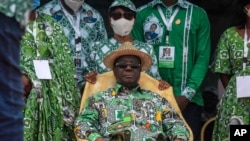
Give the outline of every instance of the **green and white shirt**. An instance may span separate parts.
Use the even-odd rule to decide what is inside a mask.
[[[105,28],[103,19],[100,13],[92,7],[86,3],[84,2],[81,8],[73,15],[69,14],[63,7],[60,1],[61,0],[54,0],[39,8],[39,12],[40,11],[47,14],[51,16],[62,26],[65,33],[68,38],[70,46],[71,52],[72,57],[74,61],[76,69],[76,75],[77,81],[83,81],[85,80],[82,75],[83,74],[87,72],[86,69],[88,67],[85,59],[88,54],[90,54],[90,48],[93,43],[104,39],[107,39],[107,33]],[[88,12],[92,12],[93,17],[91,19],[87,14]],[[77,47],[78,43],[80,43],[80,47]],[[75,27],[72,25],[78,25],[79,27],[75,26]],[[79,23],[77,23],[77,20],[79,20]],[[83,86],[79,86],[80,88]]]
[[[221,73],[225,74],[232,75],[232,76],[238,73],[243,70],[242,66],[243,62],[244,46],[244,38],[241,37],[237,31],[236,27],[231,27],[227,29],[226,29],[221,36],[217,46],[216,55],[216,56],[212,70],[215,73]],[[250,56],[249,52],[248,55]]]
[[[183,95],[199,105],[203,105],[203,102],[201,94],[199,90],[206,74],[208,68],[210,56],[210,25],[208,17],[205,11],[199,7],[183,0],[179,0],[174,6],[168,7],[163,4],[162,0],[154,0],[146,5],[139,8],[138,9],[135,26],[132,32],[132,36],[136,39],[150,44],[154,47],[157,56],[158,64],[160,59],[159,50],[160,46],[170,46],[174,48],[174,66],[171,68],[163,68],[159,67],[159,70],[161,77],[172,85],[174,89],[174,94],[178,96]],[[157,27],[154,34],[147,34],[152,24],[155,24]],[[171,28],[167,30],[166,25],[163,20],[162,17],[165,17],[166,21],[168,21]],[[168,34],[168,41],[165,40]],[[163,16],[161,16],[160,11],[162,11]],[[172,17],[172,23],[170,22]]]
[[[131,90],[129,90],[121,85],[117,83],[114,87],[104,91],[95,94],[89,98],[84,106],[82,111],[75,122],[76,135],[80,138],[84,138],[93,141],[97,138],[101,136],[107,140],[111,140],[111,136],[109,139],[109,135],[123,134],[124,135],[130,135],[129,139],[132,141],[144,141],[146,140],[155,141],[160,138],[160,136],[169,138],[171,141],[175,138],[180,138],[186,141],[189,137],[188,130],[184,123],[184,122],[174,108],[169,104],[167,100],[161,97],[157,94],[150,91],[144,90],[139,87],[139,86]],[[114,140],[118,140],[115,135]],[[89,131],[92,134],[88,134]]]

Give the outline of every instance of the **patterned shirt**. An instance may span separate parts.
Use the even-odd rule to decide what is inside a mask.
[[[114,87],[102,92],[98,92],[88,99],[81,113],[75,122],[76,135],[80,138],[86,138],[91,141],[101,136],[107,139],[109,137],[114,139],[112,140],[117,140],[116,135],[119,134],[125,135],[129,135],[130,140],[137,141],[142,141],[147,140],[156,141],[156,139],[167,137],[172,140],[174,138],[181,138],[185,141],[189,138],[188,130],[183,121],[172,106],[164,99],[157,94],[150,91],[143,90],[139,86],[131,90],[129,90],[117,83]]]
[[[7,16],[11,17],[15,17],[15,18],[20,24],[20,25],[24,27],[26,25],[28,21],[28,17],[30,10],[32,2],[32,0],[1,0],[0,5],[0,13],[2,13],[6,15]]]
[[[103,19],[99,12],[84,2],[84,3],[79,11],[73,15],[69,14],[63,7],[61,3],[57,0],[53,0],[42,7],[39,10],[54,17],[64,29],[65,33],[69,40],[71,52],[73,57],[76,68],[76,75],[77,81],[84,81],[82,74],[86,73],[87,64],[85,59],[87,54],[90,54],[90,47],[92,43],[105,39],[107,39],[107,35]],[[79,25],[80,31],[79,33],[75,31],[73,24],[77,24],[77,19],[79,15],[80,21]],[[88,13],[92,13],[93,17],[88,16],[87,12]],[[76,25],[76,31],[78,31],[77,27]],[[76,46],[80,45],[80,47]],[[80,36],[77,35],[80,34]],[[83,86],[78,86],[81,87]]]
[[[135,39],[151,44],[154,48],[157,56],[158,64],[160,59],[159,50],[161,46],[169,46],[174,48],[174,64],[172,68],[167,68],[159,67],[159,72],[163,80],[166,80],[169,84],[173,86],[174,90],[174,94],[178,96],[183,95],[199,105],[203,105],[203,102],[200,90],[199,90],[202,83],[205,77],[208,68],[210,56],[210,23],[207,15],[205,11],[201,8],[188,2],[183,0],[179,0],[174,6],[170,7],[165,6],[161,0],[153,0],[153,1],[139,8],[137,13],[136,20],[132,33],[132,35]],[[174,16],[170,31],[168,31],[160,13],[159,10],[160,8],[163,14],[166,19],[170,21],[170,17],[175,14],[176,9],[178,9],[176,15]],[[158,34],[146,34],[149,30],[151,25],[157,25],[155,32]],[[168,34],[168,41],[166,38]]]
[[[66,37],[61,27],[51,16],[44,14],[39,14],[35,22],[34,21],[30,21],[26,29],[27,29],[21,41],[21,63],[22,71],[29,76],[33,84],[33,88],[28,98],[24,111],[24,137],[26,141],[37,141],[41,139],[48,141],[60,141],[65,140],[70,141],[74,140],[75,136],[72,132],[72,125],[74,117],[77,114],[74,112],[78,111],[80,97],[76,87],[75,82],[73,77],[75,69],[71,59],[69,45]],[[48,60],[52,79],[38,79],[33,62],[33,60]]]
[[[121,44],[121,42],[119,42],[113,38],[108,39],[110,40],[104,40],[93,44],[93,47],[91,47],[91,53],[89,57],[87,57],[88,66],[89,71],[95,71],[99,73],[103,73],[109,71],[111,71],[104,65],[103,61],[104,57],[109,54],[113,51],[117,49]],[[156,79],[160,79],[160,76],[158,70],[157,63],[157,59],[152,46],[148,44],[135,40],[134,39],[133,45],[139,49],[139,50],[148,54],[152,57],[153,64],[149,70],[146,72],[150,75]]]
[[[221,73],[225,74],[232,75],[223,95],[223,97],[220,102],[217,113],[216,120],[214,124],[214,128],[213,132],[212,141],[220,141],[231,140],[229,135],[230,131],[230,125],[249,125],[250,121],[249,117],[250,113],[249,109],[250,103],[250,97],[238,98],[237,95],[237,80],[236,82],[238,76],[250,76],[250,66],[249,62],[250,58],[250,50],[248,50],[247,59],[246,70],[243,70],[243,66],[244,44],[244,39],[238,32],[236,27],[230,27],[224,31],[221,36],[218,43],[216,53],[216,57],[213,66],[212,71],[216,73]]]
[[[218,47],[216,51],[216,57],[213,68],[213,72],[220,73],[228,74],[230,75],[234,75],[241,71],[243,68],[243,61],[244,43],[244,39],[240,36],[236,30],[238,30],[234,27],[231,27],[222,33],[224,34],[222,34],[218,43]],[[250,56],[250,53],[248,53],[248,56]]]

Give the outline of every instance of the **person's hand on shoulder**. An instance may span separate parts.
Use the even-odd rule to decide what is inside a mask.
[[[22,77],[23,86],[24,90],[24,99],[26,100],[28,97],[32,89],[33,85],[29,77],[25,74],[23,74]]]
[[[159,85],[158,86],[159,90],[164,90],[170,87],[170,84],[167,82],[163,80],[157,80],[159,81]]]
[[[97,80],[97,73],[95,72],[89,72],[85,77],[86,81],[90,83],[95,84]]]
[[[94,141],[105,141],[105,139],[101,137],[102,138],[98,138]]]

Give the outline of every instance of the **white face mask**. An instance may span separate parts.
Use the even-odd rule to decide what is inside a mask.
[[[84,2],[84,0],[64,0],[66,5],[71,8],[74,12],[78,11],[78,10],[82,5]]]
[[[121,18],[117,20],[114,20],[112,17],[111,20],[111,26],[114,32],[117,34],[121,36],[124,36],[129,35],[133,27],[134,23],[134,17],[132,20],[128,20],[124,18]]]

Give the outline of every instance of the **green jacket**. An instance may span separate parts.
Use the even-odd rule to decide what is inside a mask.
[[[146,5],[139,8],[138,7],[138,11],[134,28],[132,32],[132,36],[136,39],[140,41],[146,42],[150,44],[154,47],[157,57],[159,64],[159,46],[166,46],[166,36],[169,32],[169,40],[168,45],[173,46],[175,50],[174,61],[174,68],[160,68],[159,66],[159,71],[162,78],[167,81],[173,86],[174,90],[174,94],[177,96],[183,95],[199,105],[203,105],[203,102],[200,90],[199,91],[200,87],[208,69],[209,62],[210,56],[210,25],[208,17],[205,11],[201,8],[188,2],[182,0],[178,0],[178,3],[171,7],[167,7],[163,4],[162,0],[154,0]],[[169,13],[174,13],[178,6],[179,10],[176,15],[173,19],[172,26],[172,30],[168,32],[165,24],[162,19],[159,10],[158,5],[162,11],[167,19],[169,19],[166,15]],[[145,35],[149,29],[151,24],[156,24],[157,26],[153,38],[148,39]],[[185,50],[187,51],[185,56]]]

